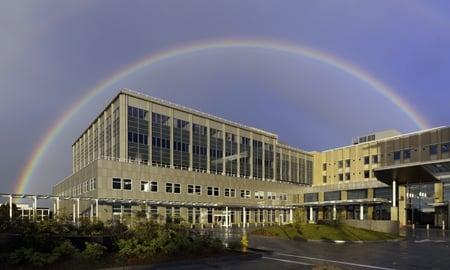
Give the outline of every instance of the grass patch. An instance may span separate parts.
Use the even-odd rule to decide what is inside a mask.
[[[269,227],[259,229],[252,232],[252,234],[258,235],[279,237],[280,238],[292,240],[328,240],[332,241],[336,240],[353,241],[364,241],[387,240],[397,239],[398,237],[390,234],[351,227],[343,224],[337,225],[299,224],[288,224],[288,225]]]

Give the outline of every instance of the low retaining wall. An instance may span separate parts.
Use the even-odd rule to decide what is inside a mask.
[[[399,222],[397,221],[383,220],[341,220],[340,222],[347,225],[354,227],[370,230],[375,231],[387,233],[395,235],[399,235]]]

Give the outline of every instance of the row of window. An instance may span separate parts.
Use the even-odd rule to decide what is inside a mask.
[[[362,199],[366,199],[368,196],[368,189],[358,189],[354,190],[347,190],[347,200]],[[392,198],[392,191],[390,187],[386,188],[374,188],[374,198],[381,198],[389,200],[393,199]],[[324,192],[324,201],[337,201],[341,200],[341,191],[332,191],[328,192]],[[315,192],[316,193],[304,193],[304,202],[319,202],[319,193]]]
[[[439,151],[439,148],[441,153],[449,153],[450,151],[450,143],[442,143],[444,144],[439,144],[429,145],[428,148],[429,155],[437,155]],[[403,159],[404,160],[408,160],[411,158],[411,154],[412,150],[410,149],[405,149],[401,150],[395,151],[393,153],[393,160],[396,161]],[[426,147],[422,149],[425,151]],[[417,151],[417,149],[414,150]]]
[[[338,180],[341,181],[350,181],[351,179],[351,173],[341,173],[339,174],[338,175]],[[370,170],[364,170],[364,179],[370,179],[371,175]],[[327,176],[323,176],[323,183],[327,183]],[[330,175],[329,177],[331,177]]]
[[[130,179],[112,178],[112,189],[119,190],[132,190],[132,180]],[[158,192],[158,181],[153,181],[141,180],[140,184],[140,188],[141,192]],[[168,193],[181,194],[181,185],[176,183],[165,183],[165,192]],[[202,187],[199,185],[187,184],[187,193],[191,195],[202,195]],[[207,189],[207,195],[216,197],[220,196],[220,190],[218,187],[208,186]],[[224,188],[224,196],[229,197],[236,198],[236,189],[232,188]],[[254,191],[254,199],[264,199],[265,191]],[[240,197],[249,199],[251,196],[251,190],[241,190]],[[267,199],[272,200],[276,200],[276,192],[267,192]],[[283,193],[279,193],[279,199],[286,201],[287,199],[287,194]]]
[[[85,193],[92,191],[94,191],[96,188],[96,179],[94,178],[92,178],[70,188],[60,193],[61,196],[78,196]]]
[[[363,161],[365,166],[371,163],[373,164],[377,164],[379,160],[378,157],[378,155],[374,155],[370,156],[364,156]],[[342,169],[344,166],[344,162],[346,168],[350,168],[351,164],[351,159],[347,159],[345,160],[339,160],[337,163],[339,169]],[[323,170],[326,171],[327,169],[327,163],[323,163]]]

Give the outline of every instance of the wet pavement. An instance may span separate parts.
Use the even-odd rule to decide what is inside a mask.
[[[450,261],[449,232],[436,229],[417,229],[413,230],[409,229],[403,232],[405,236],[404,240],[393,242],[350,243],[340,244],[321,242],[303,242],[256,236],[249,236],[250,247],[257,249],[258,256],[243,260],[230,258],[224,260],[211,258],[206,260],[185,264],[160,265],[142,269],[381,269],[385,270],[394,269],[450,269]],[[232,230],[214,230],[206,232],[219,236],[227,241],[238,240],[242,234],[242,229],[234,229]]]

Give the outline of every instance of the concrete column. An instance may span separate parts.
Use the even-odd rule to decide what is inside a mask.
[[[77,223],[79,222],[80,212],[80,199],[78,198],[76,199],[77,203],[77,205],[76,209],[77,207],[77,212],[75,213],[77,213],[76,217],[77,219]]]
[[[262,178],[264,181],[266,177],[265,174],[265,143],[265,139],[263,136],[262,143]]]
[[[241,139],[240,134],[240,130],[241,129],[237,128],[236,136],[237,146],[237,168],[236,173],[237,177],[240,177],[240,157],[241,159],[240,150]]]
[[[152,126],[153,122],[152,111],[152,103],[148,102],[148,112],[149,116],[148,124],[149,122],[148,137],[148,142],[149,160],[149,165],[151,165],[153,164],[152,155],[152,147],[153,149],[152,140]],[[126,137],[126,142],[129,142],[128,141],[128,139]]]
[[[222,175],[226,175],[226,146],[227,142],[226,137],[226,133],[225,124],[222,124],[222,138],[223,142],[222,147],[222,166],[223,172],[222,170]]]
[[[396,200],[397,196],[396,195],[396,183],[395,179],[392,183],[392,207],[396,207]]]
[[[364,207],[361,203],[360,208],[360,220],[363,220],[364,218]]]
[[[36,220],[37,218],[37,196],[33,196],[33,219]]]
[[[12,221],[13,215],[13,199],[12,195],[9,195],[9,216]]]
[[[288,179],[286,180],[291,181],[292,177],[291,172],[291,165],[292,167],[291,160],[291,151],[288,151],[288,175],[287,173]]]
[[[60,197],[57,197],[56,200],[56,214],[59,219],[60,213]]]
[[[313,222],[313,213],[314,215],[313,209],[311,206],[309,209],[309,218],[310,222]]]
[[[170,144],[170,168],[174,168],[174,150],[173,146],[174,142],[174,137],[173,133],[174,127],[174,110],[172,109],[170,109],[170,141],[169,146]]]
[[[248,153],[250,169],[250,174],[249,178],[252,179],[253,177],[253,157],[254,159],[253,154],[253,133],[250,133],[250,149],[250,153]]]
[[[293,223],[293,209],[291,209],[293,208],[289,209],[289,213],[290,223]]]
[[[273,170],[273,175],[272,180],[276,181],[276,148],[275,139],[272,143],[273,147],[272,145],[273,153],[273,164],[272,162]]]
[[[228,208],[227,206],[225,209],[225,227],[228,228],[229,226],[229,215],[228,217],[229,213]]]
[[[189,153],[189,166],[188,170],[191,171],[192,171],[193,167],[193,119],[192,114],[189,114],[189,145],[188,149]]]
[[[96,207],[95,205],[96,209],[96,215],[95,215],[98,221],[99,219],[99,206],[98,199],[95,199],[95,201]]]
[[[211,161],[210,152],[210,129],[209,120],[206,120],[207,134],[207,173],[210,173],[210,159]]]
[[[246,209],[247,208],[243,207],[243,227],[245,228],[247,226],[246,213]]]
[[[283,150],[284,149],[280,148],[280,169],[279,167],[280,180],[284,180],[283,177]]]
[[[76,205],[74,201],[73,203],[73,222],[75,225],[76,221]]]
[[[337,212],[336,205],[333,205],[333,218],[332,216],[333,220],[335,220],[337,219]]]
[[[91,201],[90,208],[90,221],[93,222],[94,212],[94,206],[92,202]]]

